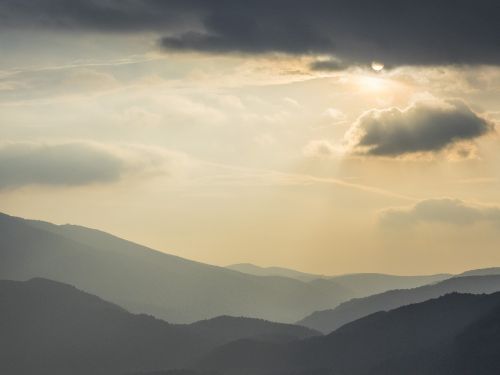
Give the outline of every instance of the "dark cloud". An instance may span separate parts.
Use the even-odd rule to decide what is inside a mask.
[[[85,143],[73,143],[54,145],[47,145],[32,143],[14,143],[5,145],[0,148],[0,189],[34,184],[49,185],[84,185],[97,182],[112,182],[119,179],[126,166],[120,158],[105,150]]]
[[[347,69],[349,66],[336,59],[327,59],[325,60],[321,60],[315,61],[311,63],[310,67],[312,70],[325,71],[339,71]]]
[[[190,15],[188,3],[183,6],[181,1],[119,0],[0,0],[0,15],[1,27],[22,28],[39,28],[81,30],[124,32],[147,31],[161,31],[189,26],[192,18],[198,18],[197,14]]]
[[[390,65],[412,64],[500,64],[500,26],[497,0],[423,0],[419,1],[383,0],[276,0],[272,1],[198,0],[0,0],[0,23],[5,27],[41,27],[125,32],[152,31],[165,34],[160,44],[167,49],[223,53],[230,52],[256,53],[277,52],[296,54],[312,53],[333,55],[341,59],[344,64],[367,64],[376,59]]]
[[[225,1],[213,1],[214,5],[219,4],[208,10],[208,14],[201,19],[205,30],[198,32],[192,31],[178,35],[164,37],[161,41],[162,46],[169,49],[182,50],[190,50],[221,53],[230,52],[257,53],[278,52],[296,54],[310,53],[333,52],[334,46],[331,37],[309,22],[300,11],[301,6],[291,1],[288,5],[279,1],[272,5],[277,7],[275,11],[269,10],[269,3],[260,1],[252,2],[228,2],[224,6],[220,6]],[[296,14],[289,8],[295,8]]]
[[[391,108],[384,110],[371,110],[360,117],[346,135],[346,140],[349,145],[349,150],[352,154],[374,156],[396,157],[416,153],[432,153],[442,151],[461,142],[470,141],[493,130],[493,124],[486,119],[473,112],[465,103],[456,100],[442,101],[425,101],[417,102],[406,109]]]
[[[414,225],[420,223],[442,223],[454,225],[470,225],[479,222],[488,222],[500,224],[500,207],[492,205],[478,205],[465,202],[461,200],[449,198],[439,198],[420,201],[411,207],[405,208],[393,208],[385,210],[380,213],[380,221],[382,225],[390,227]]]
[[[161,41],[164,47],[175,49],[214,52],[247,52],[320,53],[334,55],[342,60],[342,64],[368,64],[374,60],[381,61],[389,65],[416,64],[468,64],[483,63],[498,64],[500,60],[499,40],[500,28],[497,18],[498,2],[489,0],[480,0],[473,3],[463,0],[443,0],[438,2],[429,0],[416,1],[384,0],[375,1],[337,0],[315,0],[309,1],[293,0],[268,2],[261,0],[248,2],[227,0],[223,1],[205,1],[205,14],[201,20],[205,30],[166,37]]]

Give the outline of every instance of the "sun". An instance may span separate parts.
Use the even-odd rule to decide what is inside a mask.
[[[384,64],[378,61],[374,61],[371,63],[371,67],[374,71],[378,72],[383,70],[384,68]]]

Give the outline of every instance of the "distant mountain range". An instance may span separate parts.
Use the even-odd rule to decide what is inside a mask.
[[[500,275],[491,274],[488,276],[466,276],[456,277],[433,284],[411,289],[393,290],[378,294],[362,298],[354,299],[343,303],[333,309],[316,312],[297,322],[297,324],[309,327],[325,333],[331,332],[345,324],[363,317],[378,311],[388,311],[404,305],[421,302],[453,292],[470,293],[478,294],[485,293],[491,293],[500,291]],[[466,275],[474,275],[473,271],[466,273]]]
[[[186,325],[173,325],[147,315],[132,314],[120,307],[68,285],[45,279],[39,278],[24,282],[0,280],[0,373],[16,375],[290,375],[325,375],[336,374],[359,375],[392,375],[397,374],[420,375],[494,375],[500,373],[500,293],[475,295],[452,293],[442,297],[384,312],[378,312],[345,325],[327,336],[322,336],[307,328],[253,319],[222,317]]]
[[[91,375],[103,375],[120,374],[186,367],[214,348],[232,341],[247,338],[273,342],[287,342],[320,334],[307,328],[246,318],[221,317],[188,325],[173,325],[146,315],[134,315],[115,305],[68,285],[45,279],[39,278],[24,282],[0,280],[0,373],[15,375]]]
[[[225,375],[271,375],[394,375],[398,374],[413,375],[491,375],[500,374],[500,293],[488,295],[474,295],[453,293],[439,298],[403,307],[387,312],[379,312],[348,324],[328,335],[289,343],[275,343],[244,339],[217,348],[198,363],[198,368],[208,371],[215,371]]]
[[[17,375],[395,375],[497,375],[500,371],[500,291],[500,268],[471,270],[459,275],[400,276],[379,274],[355,274],[336,276],[315,275],[278,267],[263,268],[249,264],[217,267],[162,253],[96,230],[70,225],[57,226],[49,223],[22,219],[0,214],[0,374]],[[303,316],[308,316],[296,324],[273,323],[267,320],[286,322],[296,321]]]
[[[467,271],[455,276],[455,277],[468,276],[481,276],[496,275],[500,275],[500,267],[489,267],[491,268],[476,269]]]
[[[307,282],[318,279],[322,279],[327,278],[327,276],[315,274],[306,273],[291,269],[282,267],[263,267],[259,266],[249,263],[239,263],[226,266],[226,268],[234,270],[240,272],[252,275],[261,276],[277,276],[286,277],[298,280]]]
[[[28,220],[0,214],[0,279],[25,280],[35,277],[43,277],[71,284],[100,297],[123,306],[131,312],[144,312],[175,323],[186,323],[222,315],[245,316],[290,323],[294,322],[315,311],[334,307],[342,302],[377,291],[418,285],[442,279],[445,275],[414,277],[360,274],[343,276],[331,279],[314,279],[307,281],[288,276],[258,276],[192,261],[153,250],[100,231],[72,225],[56,225],[39,221]]]
[[[229,265],[227,268],[252,275],[263,276],[278,276],[287,277],[303,281],[319,283],[319,279],[322,283],[332,282],[337,285],[341,285],[352,291],[354,297],[362,297],[394,289],[404,289],[413,288],[441,281],[454,276],[450,274],[421,275],[413,276],[390,275],[377,273],[359,273],[331,276],[312,274],[300,272],[295,270],[281,267],[262,267],[247,263]]]
[[[334,283],[317,285],[283,277],[259,277],[188,260],[153,250],[96,230],[70,225],[58,226],[43,222],[26,220],[0,214],[0,279],[25,280],[35,277],[43,277],[71,284],[107,300],[120,305],[133,312],[145,312],[175,323],[186,323],[221,315],[246,316],[284,322],[294,322],[312,311],[327,308],[349,299],[353,296],[350,290]]]

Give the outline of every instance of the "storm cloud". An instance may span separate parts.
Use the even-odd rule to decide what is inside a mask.
[[[334,56],[343,62],[339,64],[365,64],[375,60],[390,65],[479,64],[499,65],[500,61],[500,24],[498,20],[498,2],[494,0],[479,0],[472,2],[464,0],[416,1],[381,0],[377,1],[359,0],[276,0],[271,2],[262,0],[246,1],[224,0],[103,0],[0,0],[0,23],[2,28],[38,28],[122,32],[154,32],[160,35],[160,45],[167,50],[194,51],[217,53],[255,53],[324,54]]]
[[[487,222],[500,224],[500,207],[493,205],[481,205],[469,203],[458,199],[446,198],[431,199],[423,200],[410,207],[394,208],[386,209],[380,213],[380,221],[382,225],[391,227],[394,226],[409,226],[421,223],[441,223],[453,225],[469,225],[480,222]]]
[[[471,141],[494,130],[494,124],[471,110],[464,102],[456,100],[447,101],[420,101],[403,110],[396,108],[392,108],[381,110],[371,110],[360,117],[346,134],[346,140],[349,152],[355,155],[393,157],[419,153],[437,153],[461,142]]]

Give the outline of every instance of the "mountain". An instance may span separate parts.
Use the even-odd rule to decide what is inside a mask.
[[[330,277],[330,280],[347,288],[354,291],[356,293],[358,298],[380,293],[395,289],[410,289],[446,280],[454,275],[448,274],[422,275],[393,275],[374,273],[356,273]]]
[[[260,319],[237,317],[221,316],[214,318],[195,322],[188,325],[182,325],[190,332],[205,337],[211,346],[217,346],[243,338],[265,340],[263,341],[284,342],[315,336],[320,336],[321,333],[306,327],[288,324],[279,323],[275,323]]]
[[[260,277],[184,259],[150,249],[99,231],[72,225],[59,226],[44,222],[26,220],[0,214],[0,279],[25,280],[35,277],[42,277],[71,284],[100,297],[124,307],[131,312],[144,312],[175,323],[186,323],[223,315],[244,316],[291,323],[314,311],[329,308],[353,297],[352,292],[344,287],[333,282],[318,285],[283,277]]]
[[[500,275],[500,267],[492,267],[490,268],[478,269],[466,271],[456,276],[458,277],[465,276],[481,276],[496,275]]]
[[[254,340],[240,340],[217,348],[199,362],[198,367],[205,370],[218,371],[225,375],[245,374],[260,375],[264,374],[283,375],[297,374],[306,375],[392,375],[396,374],[417,375],[491,375],[500,373],[500,293],[488,295],[454,294],[403,307],[387,312],[379,312],[348,324],[326,336],[288,343],[273,343]]]
[[[318,333],[306,328],[252,319],[223,317],[187,325],[172,325],[150,316],[132,314],[120,307],[68,285],[45,279],[38,278],[23,282],[1,280],[0,285],[0,373],[22,375],[40,374],[107,375],[149,371],[187,366],[205,353],[232,340],[257,337],[261,340],[270,336],[272,342],[281,342],[278,337],[286,337],[286,342],[313,336]]]
[[[0,373],[25,375],[32,374],[62,375],[117,374],[129,371],[150,370],[180,366],[187,360],[187,354],[191,352],[198,353],[208,347],[195,336],[167,323],[146,315],[134,315],[115,305],[66,285],[43,279],[34,279],[26,282],[0,281],[0,299],[2,303],[0,314]]]
[[[259,276],[279,276],[286,277],[306,282],[311,281],[317,279],[326,278],[326,276],[301,272],[296,270],[291,269],[282,267],[263,267],[259,266],[249,263],[240,263],[226,266],[226,268],[234,270],[240,272],[252,275]]]
[[[413,288],[441,281],[454,276],[450,274],[422,275],[411,276],[392,275],[376,273],[358,273],[335,276],[328,276],[305,273],[291,269],[279,267],[262,267],[247,263],[229,265],[226,268],[253,275],[262,276],[282,276],[308,282],[316,282],[320,280],[332,282],[337,285],[341,285],[352,292],[354,297],[362,297],[394,289],[404,289]]]
[[[333,309],[315,312],[296,323],[298,324],[318,330],[324,333],[329,333],[345,324],[378,311],[387,311],[402,306],[423,301],[441,296],[448,293],[455,292],[480,294],[481,293],[492,293],[500,290],[500,275],[493,275],[489,276],[469,276],[452,278],[441,282],[412,289],[400,290],[393,290],[363,298],[355,299],[345,302]]]

